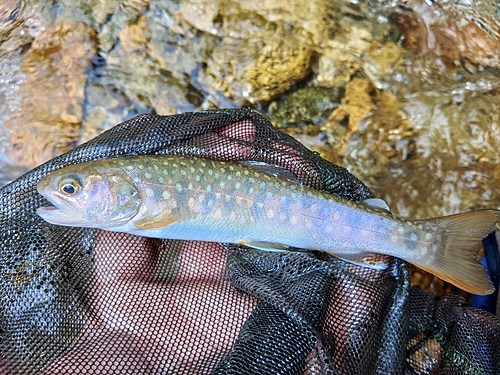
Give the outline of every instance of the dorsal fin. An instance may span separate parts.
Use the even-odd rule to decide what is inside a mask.
[[[291,171],[283,167],[277,165],[265,163],[266,162],[251,160],[242,160],[237,162],[245,166],[259,171],[267,174],[271,176],[276,177],[290,181],[295,183],[302,184],[302,181],[298,179],[297,175]]]
[[[370,199],[366,199],[361,202],[362,203],[371,207],[379,209],[386,211],[390,213],[391,211],[387,203],[383,200],[379,198],[368,198]]]

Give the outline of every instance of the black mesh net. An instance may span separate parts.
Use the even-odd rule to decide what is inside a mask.
[[[291,170],[307,185],[354,200],[372,197],[371,192],[344,169],[325,161],[290,137],[277,131],[259,114],[250,110],[234,109],[166,116],[143,115],[121,124],[91,141],[33,170],[0,190],[1,292],[0,325],[1,374],[318,374],[500,374],[500,322],[494,315],[467,306],[459,296],[449,295],[442,299],[410,287],[407,265],[399,259],[386,258],[390,268],[380,271],[357,267],[322,253],[306,252],[269,253],[238,246],[213,243],[151,239],[99,230],[53,226],[42,220],[34,211],[47,203],[36,191],[36,185],[41,177],[56,169],[75,163],[124,155],[151,154],[179,154],[231,160],[259,160]]]

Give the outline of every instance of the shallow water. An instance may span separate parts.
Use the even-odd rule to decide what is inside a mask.
[[[273,1],[254,3],[232,0],[127,0],[89,0],[76,3],[68,0],[4,0],[0,5],[0,183],[4,184],[35,166],[82,143],[118,123],[142,113],[170,114],[212,108],[250,106],[267,114],[276,126],[291,134],[332,161],[345,166],[391,205],[394,212],[404,217],[421,218],[500,205],[500,191],[496,188],[500,179],[499,157],[500,141],[500,19],[495,1],[402,2],[302,0]]]

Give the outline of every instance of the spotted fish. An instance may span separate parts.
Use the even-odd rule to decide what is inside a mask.
[[[485,270],[477,261],[475,253],[478,242],[493,230],[500,215],[498,210],[482,210],[419,221],[410,221],[395,217],[387,211],[310,188],[238,163],[174,156],[131,156],[84,163],[60,169],[41,179],[37,190],[55,206],[39,208],[37,212],[45,221],[60,225],[97,228],[157,238],[210,241],[241,244],[267,250],[285,250],[289,247],[322,251],[348,259],[363,259],[364,254],[379,253],[401,258],[467,291],[477,294],[489,294],[495,290]]]

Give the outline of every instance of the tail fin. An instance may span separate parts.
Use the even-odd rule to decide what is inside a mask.
[[[492,231],[500,217],[500,210],[480,210],[421,221],[415,221],[414,224],[421,224],[428,228],[436,238],[441,238],[441,242],[435,242],[437,249],[420,261],[410,261],[417,266],[466,291],[478,295],[485,295],[493,293],[495,289],[484,267],[477,261],[476,252],[478,243]]]

